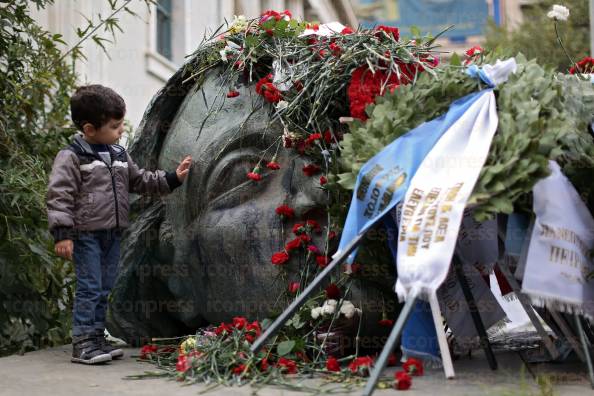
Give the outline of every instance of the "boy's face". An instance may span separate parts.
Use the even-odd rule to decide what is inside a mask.
[[[96,144],[114,144],[118,142],[124,131],[124,119],[114,119],[112,118],[99,128],[95,128],[92,124],[88,123],[83,126],[83,132],[87,141]]]

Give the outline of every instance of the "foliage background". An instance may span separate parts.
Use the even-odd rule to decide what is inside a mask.
[[[513,56],[520,52],[524,54],[527,59],[536,59],[539,64],[556,68],[559,72],[567,72],[571,65],[557,41],[553,23],[546,15],[553,4],[560,4],[566,6],[570,11],[569,19],[558,23],[559,33],[568,52],[576,62],[590,54],[590,33],[588,0],[543,0],[534,3],[523,12],[524,22],[512,32],[508,32],[505,27],[498,27],[494,23],[490,23],[487,30],[485,48],[489,50],[498,49],[506,57]]]
[[[74,288],[73,266],[70,262],[60,259],[53,252],[53,241],[47,229],[47,216],[45,202],[48,176],[56,153],[69,143],[71,136],[75,131],[69,120],[69,99],[77,84],[75,69],[76,63],[85,59],[80,49],[83,41],[91,40],[105,50],[104,43],[109,41],[103,34],[113,35],[118,27],[115,15],[118,11],[131,12],[125,6],[131,1],[108,0],[112,13],[109,17],[89,17],[86,26],[77,28],[78,44],[68,48],[61,36],[44,30],[29,14],[32,7],[44,8],[52,4],[54,0],[9,0],[0,2],[0,101],[2,105],[0,119],[0,356],[70,342],[72,300]]]

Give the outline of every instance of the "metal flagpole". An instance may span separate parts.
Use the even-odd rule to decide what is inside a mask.
[[[497,370],[497,362],[489,341],[480,313],[476,304],[467,280],[465,276],[462,263],[456,255],[454,255],[452,265],[453,265],[468,306],[474,325],[480,340],[481,345],[485,353],[489,365],[492,370]]]
[[[593,365],[589,349],[589,347],[579,315],[575,314],[574,316],[576,324],[583,350],[584,356],[585,354],[591,385],[594,390],[594,372]]]
[[[254,353],[258,351],[265,345],[266,341],[280,330],[280,329],[294,314],[307,300],[308,297],[320,286],[322,282],[336,266],[345,261],[352,251],[357,247],[364,237],[365,233],[362,233],[357,236],[346,248],[341,254],[329,263],[323,271],[316,276],[312,281],[304,290],[274,321],[252,345],[250,349]]]

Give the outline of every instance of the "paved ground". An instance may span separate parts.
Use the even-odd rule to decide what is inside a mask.
[[[87,396],[136,395],[148,396],[157,395],[196,395],[206,387],[199,385],[183,386],[177,382],[164,379],[134,380],[124,380],[123,376],[136,374],[155,369],[152,365],[136,361],[131,355],[139,354],[137,349],[126,349],[126,359],[101,366],[88,366],[70,363],[71,346],[64,346],[45,350],[28,353],[22,356],[13,356],[0,358],[0,395],[36,396],[59,395],[83,395]],[[521,376],[522,361],[516,353],[505,352],[497,354],[499,369],[494,372],[489,369],[485,360],[479,353],[471,359],[465,358],[455,362],[457,378],[452,380],[445,380],[442,371],[435,369],[427,370],[425,377],[414,377],[413,388],[406,394],[411,395],[437,395],[442,396],[457,395],[533,395],[548,394],[540,392],[531,374],[527,371]],[[594,393],[589,386],[584,366],[576,362],[553,365],[530,366],[534,374],[543,374],[551,378],[556,378],[560,381],[552,387],[555,395],[577,395],[582,396]],[[253,391],[249,386],[229,388],[219,388],[206,393],[210,395],[251,395]],[[287,391],[271,387],[259,390],[258,395],[304,395],[304,393]],[[375,394],[394,394],[395,390],[378,390]],[[315,386],[320,384],[320,380],[308,380],[309,384]],[[354,395],[360,394],[360,390],[350,393]]]

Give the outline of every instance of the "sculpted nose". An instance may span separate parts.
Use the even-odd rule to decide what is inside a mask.
[[[291,181],[292,203],[297,218],[300,218],[309,212],[320,210],[325,208],[328,203],[328,193],[320,186],[320,176],[325,175],[324,168],[320,171],[309,177],[302,169],[306,166],[313,163],[300,157],[294,160],[294,165],[293,176]]]

